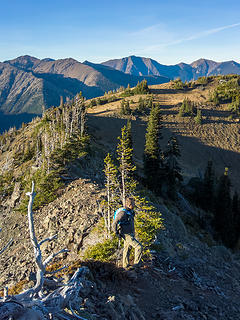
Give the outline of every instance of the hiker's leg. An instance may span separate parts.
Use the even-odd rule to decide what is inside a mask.
[[[129,264],[129,260],[130,250],[129,237],[130,239],[129,235],[125,235],[124,243],[123,256],[123,268],[126,268]]]
[[[141,243],[137,240],[136,240],[134,236],[131,236],[128,242],[129,242],[129,243],[135,250],[135,252],[134,265],[138,265],[141,259],[142,255],[142,247]]]

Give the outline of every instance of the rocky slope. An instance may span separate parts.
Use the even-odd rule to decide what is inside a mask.
[[[208,319],[212,320],[225,319],[237,320],[240,309],[238,299],[240,293],[239,276],[240,258],[238,254],[234,255],[223,246],[218,246],[197,224],[199,211],[180,198],[176,203],[168,202],[166,207],[166,200],[161,199],[155,204],[164,217],[165,230],[161,231],[157,240],[161,245],[161,250],[153,252],[152,260],[147,261],[138,271],[126,271],[111,264],[97,263],[84,263],[79,260],[80,252],[87,246],[102,240],[94,226],[100,217],[98,202],[104,193],[99,187],[88,180],[80,179],[70,183],[64,193],[56,200],[35,213],[35,222],[37,235],[39,240],[57,233],[59,239],[43,246],[43,255],[58,251],[66,246],[70,251],[57,260],[61,265],[65,264],[71,266],[71,270],[82,264],[88,266],[91,271],[90,284],[81,292],[83,315],[90,319],[112,320],[117,319],[146,319],[150,320],[159,319],[169,320],[186,319]],[[13,237],[14,241],[10,248],[0,257],[1,287],[8,285],[12,286],[21,280],[26,288],[34,283],[34,275],[33,250],[30,243],[26,216],[18,215],[10,213],[4,215],[1,225],[3,229],[2,238]],[[69,279],[70,274],[62,274],[65,280]],[[121,260],[121,250],[117,256]],[[121,261],[117,260],[119,266]]]

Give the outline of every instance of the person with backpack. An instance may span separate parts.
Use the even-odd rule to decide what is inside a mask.
[[[125,198],[125,206],[120,208],[115,212],[114,217],[113,226],[113,230],[118,237],[124,240],[123,259],[123,268],[127,268],[130,266],[129,262],[130,250],[132,246],[135,250],[135,254],[134,263],[133,267],[137,267],[139,266],[142,254],[142,245],[135,237],[134,218],[135,214],[133,210],[135,204],[133,198]]]

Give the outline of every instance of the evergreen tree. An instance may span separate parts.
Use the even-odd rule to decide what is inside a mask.
[[[142,80],[139,84],[139,81],[137,85],[133,90],[134,94],[146,94],[150,92],[149,88],[147,84],[147,80]]]
[[[215,202],[215,206],[214,219],[213,224],[217,233],[219,238],[223,241],[225,245],[229,246],[231,244],[232,240],[231,238],[232,234],[232,223],[231,204],[231,200],[230,191],[231,183],[228,174],[228,168],[225,168],[225,170],[224,174],[220,177],[219,182],[217,188],[217,190]]]
[[[138,106],[139,113],[140,112],[144,112],[145,106],[145,105],[144,101],[142,97],[139,97]]]
[[[122,100],[120,106],[121,108],[120,113],[123,115],[129,115],[131,114],[131,110],[130,106],[129,101]]]
[[[197,124],[201,125],[202,123],[202,114],[200,109],[197,109],[197,114],[195,118],[194,119]]]
[[[161,165],[160,152],[160,148],[159,141],[161,137],[161,120],[160,109],[159,105],[154,105],[151,110],[147,126],[146,134],[145,138],[146,142],[145,141],[144,158],[144,173],[146,184],[150,189],[159,194],[161,189],[159,178],[160,180],[159,174]]]
[[[172,136],[169,140],[168,142],[166,151],[164,152],[165,164],[164,166],[165,172],[167,179],[168,195],[173,198],[175,198],[176,192],[177,183],[183,180],[181,172],[181,169],[178,162],[178,157],[179,159],[181,155],[178,141],[176,137]]]
[[[186,116],[193,116],[195,112],[195,107],[193,102],[186,98],[182,103],[182,104],[179,111],[179,116],[183,117]]]
[[[239,239],[240,231],[240,207],[239,196],[237,192],[235,191],[232,202],[232,220],[233,220],[232,224],[234,229],[233,232],[232,243],[231,247],[234,248],[237,244]]]
[[[201,198],[201,203],[200,203],[202,208],[207,211],[213,211],[214,205],[214,193],[215,181],[215,177],[213,167],[213,163],[210,159],[205,170],[203,182],[203,188]]]
[[[117,175],[117,168],[113,162],[109,152],[104,160],[105,165],[104,169],[105,177],[105,184],[107,191],[107,204],[106,202],[107,210],[107,214],[104,216],[105,224],[108,234],[108,236],[110,236],[111,228],[111,212],[114,212],[116,208],[117,198],[117,190],[119,186],[118,184]]]
[[[121,136],[117,138],[119,139],[119,143],[117,147],[117,158],[119,162],[119,169],[121,176],[121,194],[123,205],[125,205],[125,198],[132,195],[133,190],[135,190],[136,186],[136,181],[132,178],[133,174],[136,169],[132,162],[133,153],[133,149],[130,147],[130,143],[129,134],[125,125],[121,130]]]
[[[125,113],[126,115],[130,115],[131,114],[131,110],[130,106],[129,101],[126,101],[125,104]]]
[[[127,138],[129,142],[129,146],[128,147],[132,149],[133,149],[132,133],[132,126],[130,118],[129,120],[128,118],[126,128],[127,134]]]

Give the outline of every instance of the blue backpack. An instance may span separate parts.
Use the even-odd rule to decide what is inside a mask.
[[[117,209],[114,214],[114,220],[116,220],[117,216],[120,212],[124,211],[126,214],[131,215],[131,214],[126,208],[122,207],[118,209]],[[124,221],[118,221],[119,226],[120,225],[123,224],[127,224],[129,223],[126,219],[125,217]]]

